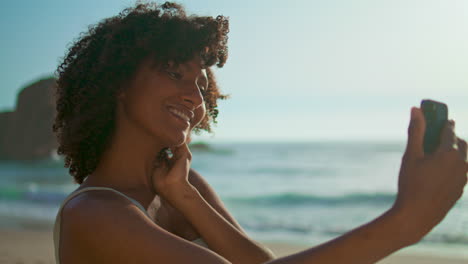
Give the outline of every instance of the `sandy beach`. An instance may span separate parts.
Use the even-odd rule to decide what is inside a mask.
[[[379,264],[468,264],[468,259],[452,258],[446,258],[431,256],[409,255],[406,253],[396,253],[377,263]],[[264,243],[268,247],[279,257],[295,253],[306,249],[306,247],[297,245],[286,244],[278,243]]]
[[[0,264],[54,264],[54,255],[52,235],[51,230],[41,231],[37,231],[33,230],[29,231],[21,230],[2,229],[0,232]],[[468,260],[464,259],[431,257],[427,256],[404,255],[397,253],[378,263],[381,264],[467,264]],[[282,256],[294,253],[306,249],[302,246],[277,243],[264,243],[278,256]]]

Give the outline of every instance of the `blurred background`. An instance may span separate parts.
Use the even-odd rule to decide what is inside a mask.
[[[369,0],[287,1],[231,1],[217,0],[195,1],[180,1],[191,14],[214,16],[221,14],[230,17],[229,58],[224,68],[215,70],[222,91],[232,97],[219,103],[220,114],[213,133],[195,136],[193,167],[203,175],[219,194],[228,208],[252,237],[259,240],[312,246],[331,239],[378,216],[391,206],[395,196],[399,164],[404,148],[411,106],[419,106],[421,99],[429,98],[447,103],[449,107],[449,117],[455,120],[457,135],[468,139],[468,18],[468,2],[463,0],[410,0],[375,1]],[[116,14],[135,2],[122,0],[40,1],[4,1],[0,10],[0,33],[2,37],[0,53],[0,229],[21,231],[50,231],[60,202],[77,187],[51,146],[55,144],[51,129],[53,105],[50,92],[55,69],[73,40],[90,25]],[[466,194],[439,226],[419,244],[404,251],[431,255],[468,257],[468,198]],[[8,242],[0,237],[0,245],[5,246]]]

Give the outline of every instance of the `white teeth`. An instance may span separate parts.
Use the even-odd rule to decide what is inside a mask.
[[[191,119],[188,116],[181,112],[177,110],[170,108],[169,111],[170,111],[183,119],[188,122]]]

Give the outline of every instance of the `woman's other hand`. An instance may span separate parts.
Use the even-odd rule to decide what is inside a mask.
[[[412,242],[417,242],[445,217],[448,212],[462,195],[464,187],[467,182],[468,165],[466,161],[467,157],[467,144],[464,140],[457,138],[454,132],[454,121],[449,121],[444,128],[439,148],[433,154],[425,154],[423,150],[423,142],[425,130],[425,120],[422,111],[418,108],[412,108],[411,119],[408,131],[408,141],[406,150],[402,160],[399,178],[398,195],[393,208],[403,214],[407,221],[407,230],[412,233]]]
[[[186,143],[174,148],[172,152],[173,155],[166,161],[161,162],[158,167],[154,169],[152,177],[152,182],[156,192],[163,198],[170,202],[174,206],[176,206],[177,202],[186,195],[190,195],[197,191],[195,187],[191,185],[188,179],[188,174],[191,166],[192,154],[189,149],[187,143]]]

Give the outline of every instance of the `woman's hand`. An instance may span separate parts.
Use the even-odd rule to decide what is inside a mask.
[[[425,120],[422,111],[418,108],[412,108],[410,125],[408,131],[408,141],[406,151],[403,157],[399,178],[398,195],[395,204],[393,208],[403,214],[407,220],[407,230],[413,233],[412,242],[417,242],[445,217],[448,212],[462,195],[463,189],[467,182],[467,177],[468,165],[466,161],[467,157],[467,143],[463,140],[456,137],[454,131],[454,121],[448,121],[441,136],[441,144],[434,154],[425,154],[423,150],[423,142],[425,130]]]
[[[184,143],[172,151],[173,156],[166,161],[161,162],[158,167],[153,170],[152,180],[153,186],[158,194],[174,206],[175,206],[179,200],[185,196],[190,195],[196,192],[196,188],[188,182],[188,175],[191,163],[192,155],[186,143]]]

